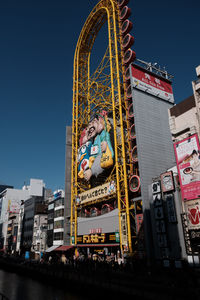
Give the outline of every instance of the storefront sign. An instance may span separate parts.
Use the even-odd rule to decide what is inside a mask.
[[[174,144],[174,147],[176,158],[178,170],[182,196],[182,200],[190,200],[195,199],[200,197],[200,148],[197,134],[189,137],[181,141]]]
[[[103,198],[103,197],[111,195],[116,193],[116,189],[115,182],[113,181],[108,183],[107,183],[89,190],[80,194],[79,195],[80,203],[82,204],[96,200]]]
[[[159,78],[147,72],[146,72],[138,67],[132,65],[131,67],[132,73],[132,79],[133,85],[134,87],[143,91],[174,103],[174,99],[173,94],[171,83],[161,78]]]
[[[116,237],[116,233],[114,231],[113,233],[109,233],[91,234],[82,235],[77,237],[77,244],[105,244],[110,243],[108,244],[118,243],[119,241],[120,240]]]

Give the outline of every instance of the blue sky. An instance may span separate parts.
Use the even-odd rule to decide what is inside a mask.
[[[1,107],[0,128],[1,145],[0,150],[0,183],[12,185],[16,188],[21,188],[24,182],[29,183],[30,178],[39,178],[44,180],[47,187],[53,190],[64,187],[65,161],[65,126],[71,124],[72,114],[72,92],[73,60],[76,44],[83,25],[90,12],[98,1],[94,0],[78,0],[74,1],[58,0],[54,1],[36,0],[1,0],[0,5],[0,103]],[[173,86],[175,102],[178,103],[192,94],[191,81],[196,79],[195,67],[200,64],[200,45],[199,36],[200,20],[199,16],[200,2],[196,0],[184,1],[136,1],[130,0],[129,5],[132,10],[131,19],[134,25],[132,32],[135,37],[135,44],[132,48],[136,51],[137,58],[154,63],[156,62],[170,73],[174,75]],[[103,34],[99,33],[92,60],[98,60],[103,52],[104,40]]]

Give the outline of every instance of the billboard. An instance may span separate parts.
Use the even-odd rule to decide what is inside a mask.
[[[174,144],[174,147],[179,177],[181,188],[182,200],[190,200],[195,199],[200,197],[200,147],[197,134],[195,134],[187,138]]]
[[[99,233],[89,234],[81,235],[77,237],[77,244],[100,244],[112,244],[119,243],[119,238],[118,233],[114,232],[110,233]]]
[[[199,253],[200,235],[200,199],[196,199],[198,200],[194,200],[186,201],[185,204],[185,210],[187,218],[188,231],[190,240],[190,244],[193,252],[195,252]]]
[[[108,196],[116,193],[116,188],[115,183],[114,181],[110,181],[112,182],[106,183],[104,184],[92,189],[90,189],[85,192],[79,194],[78,201],[81,201],[77,204],[83,204],[96,200],[100,199],[106,196]]]
[[[146,70],[140,69],[140,67],[135,65],[131,65],[132,82],[134,87],[141,90],[158,97],[162,99],[166,100],[172,103],[174,103],[174,99],[173,94],[171,83],[163,78],[156,76],[153,75]]]
[[[77,161],[78,161],[78,175],[79,179],[84,180],[91,184],[91,187],[96,186],[104,181],[108,174],[108,171],[113,167],[114,163],[113,137],[112,123],[112,119],[108,117],[108,113],[104,110],[98,111],[93,114],[88,124],[88,126],[83,129],[79,141],[79,145]]]
[[[187,218],[188,229],[191,230],[193,230],[200,229],[200,200],[198,199],[199,200],[195,200],[187,201],[185,204],[185,210]]]

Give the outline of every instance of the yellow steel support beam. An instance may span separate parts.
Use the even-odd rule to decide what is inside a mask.
[[[126,211],[126,219],[127,239],[129,251],[132,252],[132,248],[129,207],[128,181],[127,174],[130,165],[126,160],[126,146],[128,142],[124,134],[125,131],[122,110],[126,107],[124,97],[121,92],[123,84],[123,75],[122,62],[118,62],[122,57],[122,51],[120,46],[119,17],[119,11],[117,1],[111,0],[101,0],[94,8],[87,19],[80,34],[75,53],[74,60],[73,87],[73,111],[72,134],[72,162],[71,167],[72,171],[71,184],[71,237],[74,236],[75,240],[75,244],[77,244],[77,213],[76,198],[78,194],[90,188],[89,184],[83,181],[78,178],[78,167],[77,163],[78,143],[81,132],[86,126],[92,113],[96,110],[104,109],[112,112],[113,121],[114,139],[115,165],[112,172],[105,181],[108,182],[112,180],[116,181],[117,191],[117,198],[119,213],[120,247],[123,251],[122,238],[121,217]],[[90,75],[90,61],[91,51],[97,34],[107,19],[108,29],[108,48],[101,62],[94,73]]]

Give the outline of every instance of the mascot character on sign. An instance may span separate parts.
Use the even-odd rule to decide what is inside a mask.
[[[106,110],[95,114],[91,119],[89,123],[87,128],[82,132],[81,137],[79,142],[80,146],[78,153],[78,172],[79,170],[78,176],[85,179],[86,181],[90,181],[91,177],[93,176],[97,178],[99,174],[103,173],[107,169],[111,168],[113,166],[114,154],[110,136],[111,124],[108,119]]]

